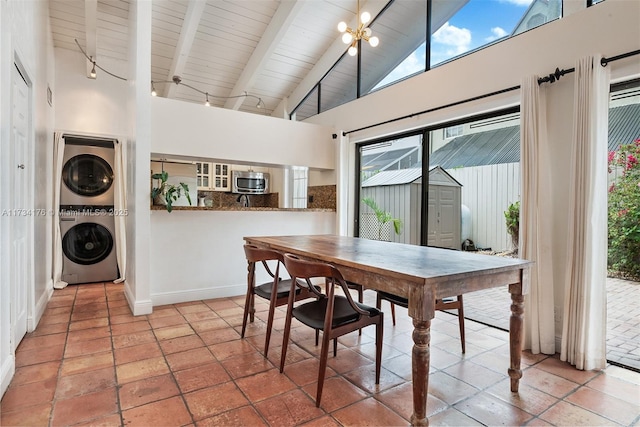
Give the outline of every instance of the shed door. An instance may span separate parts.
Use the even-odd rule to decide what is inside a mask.
[[[460,209],[458,188],[446,186],[430,186],[428,209],[428,245],[447,248],[460,249]]]

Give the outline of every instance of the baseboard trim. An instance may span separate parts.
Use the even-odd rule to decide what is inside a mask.
[[[15,355],[11,354],[7,356],[6,360],[4,360],[0,369],[0,399],[3,397],[15,373]]]
[[[151,300],[136,300],[130,287],[129,283],[125,279],[124,286],[125,297],[128,303],[130,309],[134,316],[144,315],[152,313],[153,309]]]
[[[28,331],[31,332],[35,330],[38,324],[46,309],[47,305],[51,298],[53,294],[53,281],[49,280],[45,288],[46,290],[42,294],[38,301],[36,302],[33,315],[29,320],[28,325]]]
[[[153,306],[181,303],[185,302],[238,296],[246,294],[246,284],[241,284],[207,289],[186,290],[171,292],[152,294],[151,299],[153,303]]]

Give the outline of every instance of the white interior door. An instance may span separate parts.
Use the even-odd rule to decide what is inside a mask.
[[[12,116],[10,149],[13,170],[10,174],[12,187],[10,239],[11,244],[10,275],[11,296],[10,301],[11,308],[12,342],[15,350],[27,331],[28,309],[28,295],[32,271],[29,259],[31,240],[29,239],[32,220],[30,197],[30,182],[31,164],[28,157],[30,144],[29,130],[30,120],[29,86],[15,65],[12,74]]]

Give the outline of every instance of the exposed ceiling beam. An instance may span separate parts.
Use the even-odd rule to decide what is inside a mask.
[[[297,0],[293,1],[282,1],[279,6],[240,76],[231,92],[231,96],[237,96],[250,91],[257,78],[263,70],[266,64],[300,11],[303,6],[303,2]],[[228,99],[223,108],[238,110],[245,98],[240,98]]]
[[[85,0],[85,41],[86,45],[85,47],[86,55],[92,58],[94,62],[96,61],[97,41],[97,6],[98,0]],[[87,59],[86,62],[86,74],[89,78],[93,67],[93,63]]]
[[[206,1],[198,0],[191,0],[188,4],[181,30],[180,35],[166,80],[170,82],[175,74],[181,76],[184,70],[202,15],[206,5]],[[178,85],[174,84],[166,84],[164,87],[164,97],[173,98]]]

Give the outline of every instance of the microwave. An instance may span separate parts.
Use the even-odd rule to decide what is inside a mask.
[[[232,170],[231,174],[232,178],[231,183],[232,193],[245,194],[267,194],[269,189],[269,174],[267,173],[248,171],[242,171]]]

